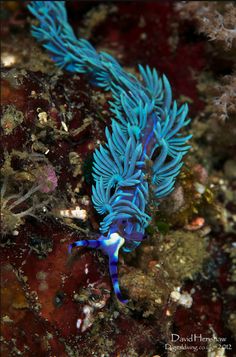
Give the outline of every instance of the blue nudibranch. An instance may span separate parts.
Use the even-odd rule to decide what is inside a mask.
[[[155,69],[139,65],[141,82],[133,75],[124,71],[117,61],[107,53],[97,52],[87,40],[76,38],[68,22],[64,1],[33,1],[27,6],[31,12],[39,21],[39,26],[32,26],[32,34],[50,53],[52,58],[58,66],[72,72],[83,73],[87,75],[91,83],[107,91],[111,91],[113,101],[109,102],[111,111],[113,115],[111,131],[106,127],[106,133],[107,143],[95,150],[94,156],[93,173],[95,184],[92,189],[92,200],[95,208],[104,218],[100,225],[101,235],[98,240],[84,240],[73,243],[70,247],[82,247],[98,248],[108,255],[110,274],[116,296],[123,303],[128,302],[122,298],[118,280],[118,253],[121,246],[124,252],[130,252],[140,244],[144,237],[145,229],[149,224],[151,217],[145,212],[148,200],[149,186],[147,179],[146,160],[153,160],[151,182],[157,201],[165,197],[173,190],[176,178],[183,164],[182,159],[191,146],[185,144],[192,136],[181,136],[180,130],[191,121],[187,118],[188,108],[186,103],[178,107],[176,101],[172,101],[172,93],[170,84],[166,76],[160,77]]]

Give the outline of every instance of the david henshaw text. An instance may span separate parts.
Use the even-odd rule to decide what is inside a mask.
[[[180,335],[176,334],[171,334],[171,341],[174,342],[209,342],[215,340],[213,341],[221,342],[225,342],[227,338],[223,337],[218,337],[214,336],[210,337],[205,337],[201,334],[199,334],[193,333],[186,337],[181,337]]]

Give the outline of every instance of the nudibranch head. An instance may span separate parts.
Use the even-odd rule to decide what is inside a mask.
[[[125,239],[116,232],[110,233],[106,236],[101,235],[98,240],[84,240],[75,242],[70,245],[69,252],[75,247],[85,247],[99,249],[103,251],[107,255],[109,259],[109,270],[112,283],[114,291],[119,301],[123,303],[129,302],[123,298],[120,289],[118,279],[118,256],[120,248],[124,245]]]

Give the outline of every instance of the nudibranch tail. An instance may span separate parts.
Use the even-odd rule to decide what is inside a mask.
[[[71,244],[69,248],[69,252],[76,247],[86,247],[91,248],[100,249],[108,256],[109,260],[109,271],[114,291],[119,301],[127,304],[128,300],[123,299],[122,294],[120,290],[118,279],[118,256],[119,250],[123,245],[125,243],[125,239],[120,236],[120,235],[116,233],[112,233],[106,237],[102,236],[97,240],[84,240],[75,242]]]

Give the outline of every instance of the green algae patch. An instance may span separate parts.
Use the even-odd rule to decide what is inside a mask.
[[[133,259],[131,260],[129,269],[125,274],[121,274],[121,287],[126,290],[129,297],[133,308],[138,311],[142,312],[143,317],[154,316],[159,319],[172,293],[176,291],[182,287],[186,279],[194,279],[196,274],[200,273],[204,263],[208,256],[206,238],[200,236],[199,232],[188,232],[183,230],[181,231],[171,231],[164,235],[159,236],[155,235],[149,242],[145,243],[139,251],[133,254]]]
[[[188,232],[182,231],[171,232],[171,233],[165,237],[164,241],[160,244],[159,249],[161,261],[164,270],[168,272],[169,278],[174,284],[179,283],[184,279],[188,278],[192,279],[195,274],[201,271],[202,266],[205,259],[207,258],[206,245],[205,239],[197,233]]]
[[[24,119],[24,116],[22,112],[16,109],[17,108],[13,105],[8,105],[3,109],[3,113],[1,121],[1,125],[3,129],[5,134],[7,135],[11,134],[14,129],[20,125],[21,125]]]

